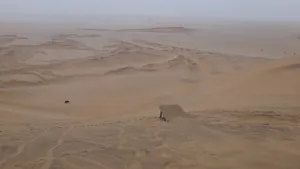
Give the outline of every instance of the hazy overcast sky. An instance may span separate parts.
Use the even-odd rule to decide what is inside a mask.
[[[5,16],[9,16],[20,17],[24,14],[56,15],[125,15],[164,16],[199,17],[222,18],[231,19],[254,19],[289,20],[300,20],[300,0],[0,0],[0,15]]]

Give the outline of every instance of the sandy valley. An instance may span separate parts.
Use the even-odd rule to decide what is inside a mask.
[[[0,169],[7,169],[122,169],[149,169],[153,168],[170,169],[289,169],[300,169],[300,43],[298,27],[262,24],[254,26],[250,24],[204,24],[179,26],[175,25],[144,25],[132,27],[115,27],[72,25],[55,26],[50,24],[2,23],[0,30]],[[188,118],[178,118],[166,123],[158,119],[159,111],[157,106],[166,104],[180,104],[188,114]]]

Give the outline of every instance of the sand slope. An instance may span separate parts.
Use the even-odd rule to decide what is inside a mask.
[[[200,87],[198,86],[194,88],[194,94],[201,98],[198,108],[204,107],[215,108],[219,107],[228,108],[254,108],[285,108],[298,107],[300,90],[299,89],[300,82],[297,77],[300,75],[299,69],[297,66],[299,63],[299,56],[288,57],[272,61],[269,61],[255,66],[240,72],[212,79],[212,81],[207,81]],[[203,90],[203,86],[205,86],[205,90]]]

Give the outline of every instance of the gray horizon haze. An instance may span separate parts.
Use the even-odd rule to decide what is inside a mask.
[[[64,16],[73,17],[96,16],[94,17],[109,16],[142,16],[165,17],[201,18],[231,19],[234,20],[255,20],[288,21],[300,21],[300,0],[30,0],[26,1],[22,0],[0,0],[0,18],[9,20],[11,18],[22,20],[21,19],[27,16],[43,17],[47,16],[49,17],[58,18]]]

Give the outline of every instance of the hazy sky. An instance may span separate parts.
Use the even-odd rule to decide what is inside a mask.
[[[0,0],[0,15],[7,16],[22,17],[23,14],[58,15],[120,15],[137,15],[156,16],[195,17],[193,18],[201,17],[236,19],[259,19],[263,20],[267,19],[274,20],[300,20],[300,0]]]

